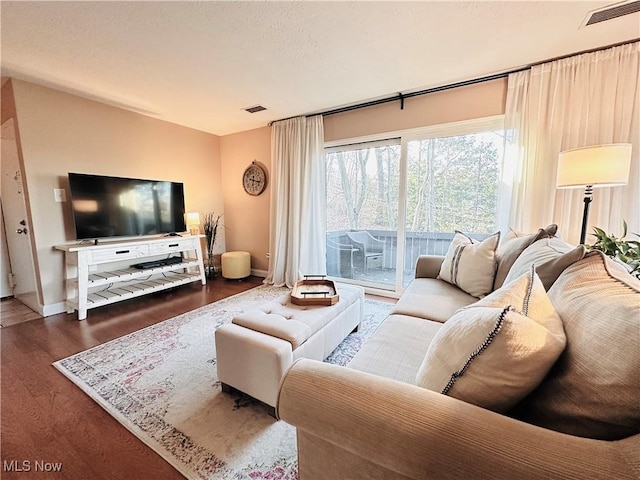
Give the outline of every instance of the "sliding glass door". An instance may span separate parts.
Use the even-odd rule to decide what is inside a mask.
[[[393,138],[335,146],[326,149],[327,205],[327,273],[335,279],[399,293],[413,279],[416,260],[420,254],[445,255],[456,229],[481,240],[497,230],[498,189],[503,147],[502,116],[488,119],[458,123],[399,133]]]
[[[352,280],[365,285],[380,286],[386,289],[395,289],[395,283],[398,208],[399,200],[399,182],[400,144],[399,138],[381,141],[341,147],[327,150],[326,155],[327,189],[327,272],[331,276]]]
[[[497,209],[500,165],[503,146],[503,131],[489,131],[455,136],[414,139],[407,142],[407,181],[405,223],[405,251],[404,268],[406,273],[412,273],[419,255],[445,255],[456,229],[476,239],[483,239],[498,230],[497,221]],[[407,285],[411,277],[405,274],[402,286]]]

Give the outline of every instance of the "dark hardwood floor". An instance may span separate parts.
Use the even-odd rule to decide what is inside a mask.
[[[0,478],[9,479],[182,479],[182,475],[121,425],[51,365],[55,361],[102,343],[261,284],[263,279],[254,276],[242,281],[228,281],[219,277],[209,281],[204,288],[198,283],[91,310],[86,321],[76,321],[76,315],[61,314],[14,325],[0,329],[1,351],[1,430],[0,449],[1,455]],[[36,471],[36,463],[42,464],[61,464],[61,472]]]

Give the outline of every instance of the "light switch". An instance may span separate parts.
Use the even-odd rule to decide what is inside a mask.
[[[64,189],[56,188],[54,188],[54,198],[56,202],[66,202],[66,193]]]

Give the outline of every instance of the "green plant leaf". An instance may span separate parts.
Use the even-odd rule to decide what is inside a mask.
[[[624,240],[628,231],[627,223],[623,219],[623,233],[622,237],[618,238],[613,234],[608,234],[603,230],[597,227],[592,228],[597,241],[592,245],[586,246],[591,250],[598,250],[611,257],[616,258],[625,263],[629,268],[635,277],[640,278],[640,241],[636,240]],[[640,237],[637,233],[633,235]]]

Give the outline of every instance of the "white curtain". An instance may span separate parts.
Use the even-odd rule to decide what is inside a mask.
[[[268,273],[265,283],[291,287],[304,275],[321,275],[326,273],[325,216],[325,182],[324,140],[323,119],[321,115],[307,118],[299,117],[274,123],[272,127],[271,144],[272,180],[271,199],[270,252],[271,259]]]
[[[587,231],[591,234],[595,225],[610,233],[621,235],[623,219],[627,221],[630,232],[640,232],[640,42],[620,46],[543,64],[509,76],[505,120],[507,140],[502,198],[510,198],[510,204],[502,208],[501,227],[509,227],[528,232],[553,222],[558,224],[561,235],[569,242],[578,244],[581,229],[584,189],[556,190],[557,155],[562,151],[585,146],[612,143],[632,143],[632,164],[628,186],[594,189]],[[585,243],[592,243],[593,237],[588,235]]]

